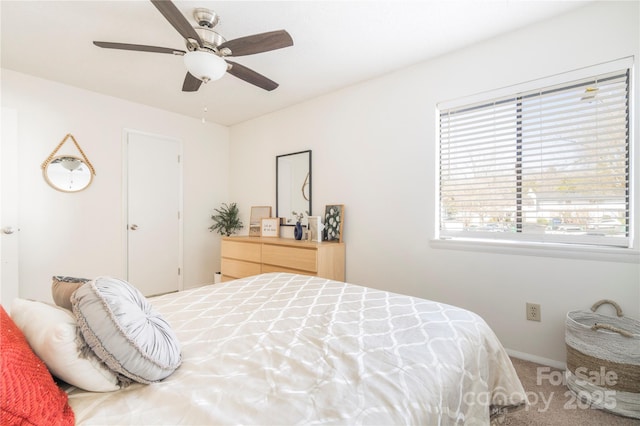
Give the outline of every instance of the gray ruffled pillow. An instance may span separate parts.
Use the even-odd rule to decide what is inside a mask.
[[[99,277],[78,288],[71,296],[73,310],[82,334],[86,342],[97,356],[113,371],[131,380],[142,383],[149,383],[161,380],[173,373],[181,363],[181,347],[169,324],[155,311],[145,297],[134,287],[125,281],[108,277]]]

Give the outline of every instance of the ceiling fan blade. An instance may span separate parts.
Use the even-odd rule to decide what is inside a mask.
[[[226,62],[232,66],[226,71],[230,74],[245,81],[261,88],[268,91],[271,91],[275,89],[279,86],[277,83],[258,73],[242,65],[229,61]]]
[[[150,0],[153,4],[173,27],[186,39],[192,39],[196,41],[200,47],[203,42],[193,27],[184,16],[172,2],[168,0]]]
[[[105,48],[125,50],[138,51],[150,52],[157,53],[162,53],[180,55],[184,55],[186,52],[182,50],[169,48],[152,46],[122,43],[106,42],[98,41],[94,41],[93,44],[99,47]]]
[[[182,91],[185,92],[193,92],[197,91],[202,83],[202,81],[194,76],[188,72],[187,73],[183,84]]]
[[[277,30],[234,39],[221,44],[218,48],[219,51],[227,47],[232,53],[224,56],[241,56],[255,54],[278,49],[288,47],[293,45],[293,40],[286,30]]]

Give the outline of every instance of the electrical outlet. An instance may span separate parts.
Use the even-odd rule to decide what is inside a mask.
[[[540,322],[541,320],[541,308],[539,304],[527,303],[526,304],[526,319],[530,321],[536,321]]]

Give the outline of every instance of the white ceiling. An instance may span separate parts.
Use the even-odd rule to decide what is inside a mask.
[[[185,70],[181,57],[163,54],[102,49],[92,45],[93,40],[149,45],[185,49],[183,39],[149,1],[2,1],[0,5],[1,21],[1,63],[2,67],[190,116],[226,125],[232,125],[361,81],[373,78],[584,5],[583,1],[461,0],[382,1],[173,1],[191,22],[193,8],[203,7],[215,10],[222,18],[216,30],[228,40],[277,29],[287,29],[294,41],[293,47],[232,59],[279,83],[280,87],[269,93],[227,74],[221,80],[202,85],[197,93],[181,93]]]

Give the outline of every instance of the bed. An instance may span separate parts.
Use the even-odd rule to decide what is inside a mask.
[[[184,425],[263,424],[346,424],[483,425],[526,404],[526,395],[507,354],[488,325],[476,314],[454,306],[316,277],[282,273],[270,273],[151,298],[149,302],[171,327],[181,346],[181,365],[163,380],[149,384],[132,383],[114,392],[88,392],[70,385],[63,385],[78,425],[160,424]]]

